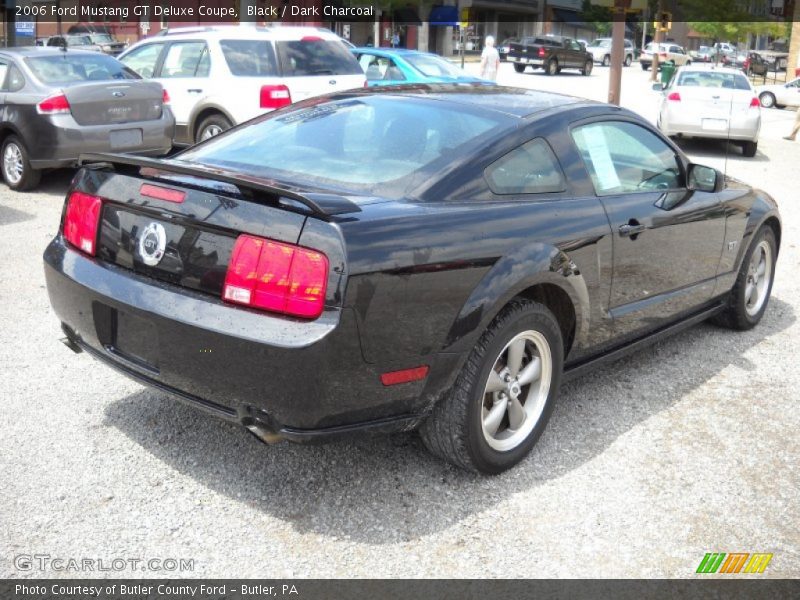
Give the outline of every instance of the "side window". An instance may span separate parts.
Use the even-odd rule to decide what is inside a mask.
[[[681,168],[674,151],[655,134],[634,123],[605,121],[581,126],[572,130],[572,136],[582,156],[597,194],[601,196],[633,192],[673,189],[683,187]]]
[[[8,70],[8,64],[4,61],[0,60],[0,84],[3,90],[8,90],[8,82],[6,81],[6,77]]]
[[[571,49],[576,51],[580,51],[583,49],[581,44],[577,41],[571,40],[569,43]]]
[[[402,72],[391,59],[384,57],[379,57],[367,54],[363,54],[360,60],[360,64],[365,71],[366,77],[368,81],[378,81],[382,80],[393,81],[401,81],[407,79]]]
[[[208,75],[207,48],[205,42],[178,42],[170,45],[163,63],[160,76],[162,78],[180,78],[203,77]],[[203,64],[203,59],[204,55],[206,58],[205,67]]]
[[[485,169],[484,175],[491,191],[498,195],[513,194],[533,194],[562,191],[565,189],[563,176],[557,160],[550,147],[543,139],[537,138],[526,143],[510,152],[497,160]]]
[[[4,89],[10,92],[16,92],[21,90],[25,85],[25,80],[23,75],[19,68],[12,63],[8,69],[7,79],[5,83]],[[2,81],[2,77],[0,77],[0,81]]]
[[[142,77],[147,78],[153,77],[159,56],[164,46],[164,43],[151,43],[134,50],[121,59],[122,63]]]

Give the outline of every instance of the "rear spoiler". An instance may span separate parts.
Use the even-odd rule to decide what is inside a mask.
[[[296,201],[308,208],[315,215],[325,219],[337,215],[360,212],[361,208],[354,202],[345,197],[333,194],[319,193],[302,193],[278,187],[264,180],[219,168],[196,165],[192,165],[188,163],[178,164],[174,162],[124,154],[100,153],[86,153],[80,155],[78,165],[98,168],[124,166],[131,167],[148,168],[159,171],[206,179],[230,184],[238,188],[284,197]]]

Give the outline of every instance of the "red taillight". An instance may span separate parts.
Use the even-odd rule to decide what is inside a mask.
[[[380,376],[382,384],[385,386],[389,386],[416,381],[423,379],[428,375],[429,368],[426,364],[418,367],[396,371],[384,373]]]
[[[37,104],[37,112],[40,114],[66,114],[70,113],[70,105],[64,93],[48,97]]]
[[[63,227],[64,235],[68,242],[87,254],[94,256],[96,251],[96,242],[102,205],[102,198],[80,192],[74,192],[69,196]]]
[[[286,85],[266,85],[261,87],[260,92],[260,107],[268,109],[277,109],[291,104],[291,96],[290,91]]]
[[[302,43],[303,42],[314,42],[323,41],[322,37],[316,36],[305,36],[301,38]]]
[[[168,91],[165,89],[163,89],[162,96],[162,102],[165,106],[166,105],[170,104],[171,100]]]
[[[224,300],[253,307],[305,318],[316,318],[323,312],[328,274],[328,259],[323,253],[306,248],[244,234],[238,237],[233,249],[227,271],[222,296]]]
[[[677,92],[672,92],[667,96],[667,100],[669,101],[673,101],[680,102],[681,100],[680,94]]]
[[[143,184],[140,188],[140,194],[143,196],[167,201],[177,203],[181,203],[185,200],[186,194],[184,191],[167,188],[150,184]]]
[[[542,47],[540,47],[538,51],[538,56],[540,57],[544,57],[546,54],[546,52],[544,48]]]
[[[753,97],[750,102],[750,108],[752,108],[756,107],[756,108],[760,107],[760,102],[758,97]]]

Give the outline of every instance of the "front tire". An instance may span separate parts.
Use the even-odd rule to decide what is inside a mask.
[[[522,73],[525,71],[526,65],[518,63],[514,63],[514,70],[518,73]]]
[[[602,62],[602,66],[607,67],[609,66],[611,61],[610,59],[610,55],[605,55],[603,58]]]
[[[563,365],[563,342],[558,322],[546,307],[533,301],[515,300],[497,316],[481,337],[467,359],[453,387],[437,405],[419,430],[425,445],[433,454],[461,468],[486,474],[497,474],[517,464],[530,452],[546,426],[553,409],[560,384]]]
[[[9,135],[4,141],[1,154],[3,179],[10,189],[17,191],[26,191],[35,188],[41,180],[41,172],[31,166],[27,149],[24,143],[16,135]]]
[[[777,245],[774,232],[770,226],[763,226],[753,238],[750,247],[745,255],[735,283],[730,293],[727,306],[724,311],[711,319],[715,323],[721,326],[738,330],[749,330],[760,322],[767,307],[774,279],[775,265],[777,257]]]
[[[581,71],[582,75],[587,76],[591,75],[593,68],[593,61],[589,60],[588,59],[584,65],[583,69]]]
[[[633,59],[634,58],[630,55],[627,55],[624,62],[625,67],[630,67],[632,63]]]

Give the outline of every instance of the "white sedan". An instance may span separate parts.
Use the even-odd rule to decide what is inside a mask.
[[[742,148],[744,156],[751,157],[756,154],[761,121],[760,101],[747,78],[739,69],[698,66],[688,66],[679,69],[666,88],[659,84],[654,84],[653,88],[662,92],[662,96],[657,124],[659,129],[668,136],[735,140]]]
[[[789,106],[800,106],[800,77],[784,84],[779,84],[760,86],[756,89],[761,105],[766,108]]]

